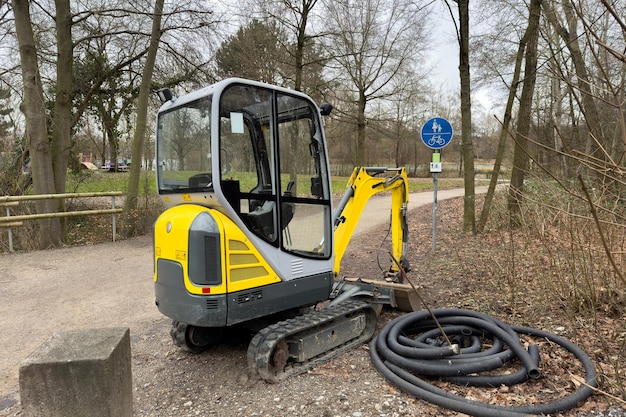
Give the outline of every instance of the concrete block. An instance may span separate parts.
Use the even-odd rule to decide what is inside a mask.
[[[55,334],[24,360],[19,368],[19,381],[22,410],[25,417],[133,417],[130,335],[129,328],[108,328],[80,330]]]

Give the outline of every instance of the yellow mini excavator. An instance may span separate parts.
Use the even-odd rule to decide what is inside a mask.
[[[379,303],[412,311],[415,302],[409,286],[398,279],[409,266],[404,256],[407,234],[406,214],[408,198],[407,177],[404,168],[355,168],[345,194],[333,212],[329,164],[321,116],[329,114],[333,106],[318,106],[306,95],[287,89],[242,79],[228,79],[177,98],[167,89],[158,91],[163,104],[158,113],[156,141],[156,168],[158,193],[167,207],[154,224],[154,273],[156,304],[163,314],[173,319],[171,334],[175,344],[187,350],[197,352],[222,341],[226,330],[242,328],[253,332],[247,355],[249,368],[265,380],[275,382],[312,368],[317,364],[367,341],[374,335]],[[394,261],[382,279],[347,279],[339,275],[340,263],[363,209],[371,196],[386,190],[391,196],[391,253]]]

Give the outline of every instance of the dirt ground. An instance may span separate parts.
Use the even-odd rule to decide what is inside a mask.
[[[18,380],[19,363],[55,332],[85,328],[130,327],[134,394],[134,415],[139,416],[306,416],[338,417],[393,416],[451,416],[462,415],[419,400],[390,385],[372,366],[366,345],[345,354],[307,373],[278,384],[269,384],[249,378],[246,367],[247,340],[233,341],[198,355],[187,353],[173,346],[168,333],[171,321],[160,314],[154,304],[151,235],[110,243],[26,253],[5,254],[0,256],[0,324],[3,336],[0,342],[0,416],[20,416]],[[433,267],[454,257],[445,245],[458,234],[462,199],[447,199],[461,194],[461,190],[439,192],[440,223],[438,227],[442,246],[440,252],[432,252],[432,192],[411,196],[409,222],[411,249],[418,259],[411,276],[423,291],[432,306],[472,307],[472,301],[467,294],[468,281],[457,279],[449,269],[442,277],[433,272]],[[369,205],[342,263],[345,275],[367,278],[380,275],[379,265],[388,263],[387,249],[381,250],[381,243],[387,239],[386,215],[387,199],[377,196]],[[610,404],[600,398],[564,416],[594,415],[593,409],[606,409]],[[384,311],[379,321],[383,324],[399,313]],[[467,274],[457,268],[458,277]]]

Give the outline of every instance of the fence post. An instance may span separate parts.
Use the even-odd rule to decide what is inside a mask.
[[[116,240],[116,214],[114,213],[112,213],[112,241],[115,242]],[[112,202],[111,200],[112,209],[115,209],[115,196],[111,196]]]
[[[12,229],[10,226],[7,228],[8,232],[9,250],[9,252],[13,252],[14,251],[13,246],[13,242]],[[8,204],[6,207],[6,216],[9,217],[10,217],[10,207]]]

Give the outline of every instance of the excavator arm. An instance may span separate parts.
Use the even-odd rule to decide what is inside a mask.
[[[406,218],[407,214],[408,192],[408,181],[405,168],[356,167],[348,181],[346,191],[333,216],[334,226],[335,253],[334,272],[337,277],[339,273],[341,261],[363,211],[371,197],[382,192],[391,192],[391,207],[390,216],[392,248],[391,252],[394,257],[407,272],[410,268],[405,258],[406,246],[408,238],[408,230]],[[395,262],[391,262],[389,273],[395,275],[399,273],[399,267]]]

